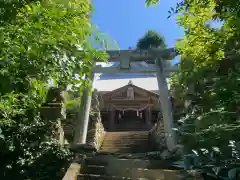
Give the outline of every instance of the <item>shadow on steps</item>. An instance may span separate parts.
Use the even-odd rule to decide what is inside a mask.
[[[100,152],[96,152],[88,155],[84,161],[83,165],[81,169],[81,173],[78,177],[78,180],[95,179],[103,180],[106,179],[111,179],[115,180],[120,179],[134,179],[157,180],[155,179],[164,180],[178,180],[182,179],[182,171],[176,168],[172,165],[174,161],[168,160],[158,160],[153,158],[149,156],[149,152],[154,151],[148,139],[148,131],[120,131],[118,132],[106,132],[105,138],[101,147]]]
[[[87,157],[85,160],[84,166],[78,178],[85,180],[86,179],[141,179],[139,178],[153,180],[157,179],[162,180],[180,180],[182,176],[180,170],[175,169],[171,166],[171,162],[159,160],[148,160],[143,158],[143,155],[139,154],[132,154],[132,156],[125,154],[115,154],[97,153],[91,157]],[[130,157],[132,158],[125,158]]]

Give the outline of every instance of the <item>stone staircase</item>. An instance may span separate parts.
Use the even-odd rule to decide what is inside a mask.
[[[83,166],[81,169],[81,173],[78,177],[78,180],[87,180],[91,179],[102,180],[118,180],[122,179],[137,180],[166,180],[180,180],[184,177],[181,171],[172,168],[169,162],[165,161],[151,160],[134,156],[130,157],[105,154],[98,154],[94,156],[86,158]]]
[[[150,160],[147,156],[147,152],[151,151],[151,147],[148,140],[148,131],[129,131],[125,132],[107,132],[101,148],[99,152],[90,154],[83,160],[81,170],[78,176],[78,180],[86,180],[90,179],[103,180],[113,180],[128,179],[135,180],[139,179],[144,180],[181,180],[183,177],[182,172],[171,166],[171,162],[166,160]]]
[[[125,131],[120,132],[107,132],[104,139],[103,143],[100,150],[101,152],[116,153],[142,153],[151,151],[151,148],[148,139],[148,131]]]

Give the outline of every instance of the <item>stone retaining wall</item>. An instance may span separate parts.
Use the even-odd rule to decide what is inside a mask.
[[[99,150],[102,144],[105,134],[104,127],[102,122],[100,113],[98,97],[97,92],[97,90],[94,90],[92,97],[92,102],[91,109],[92,115],[91,113],[89,124],[87,138],[87,144],[94,148],[94,149]]]
[[[91,112],[89,120],[88,131],[86,143],[88,145],[98,151],[102,143],[103,139],[105,135],[104,127],[102,123],[99,107],[99,103],[98,98],[97,91],[95,90],[92,95],[92,99],[91,108],[90,112]],[[73,114],[69,116],[67,114],[67,120],[65,124],[64,123],[64,128],[65,136],[67,137],[69,145],[70,144],[71,144],[73,140],[75,126],[76,126],[77,115],[73,115]]]
[[[153,153],[153,156],[155,156],[155,154],[161,158],[161,159],[165,159],[178,158],[183,154],[183,146],[178,144],[174,150],[170,152],[167,147],[166,142],[165,134],[164,129],[164,125],[162,121],[163,120],[158,120],[158,121],[149,132],[149,139],[153,147],[154,151],[156,151],[156,153]]]
[[[45,102],[46,103],[43,103],[41,108],[40,109],[40,114],[43,119],[50,121],[55,122],[56,127],[57,131],[55,132],[56,138],[62,146],[64,143],[64,131],[62,127],[61,121],[64,121],[66,118],[66,116],[64,104],[64,99],[62,96],[61,91],[62,93],[62,88],[50,87],[52,88],[49,88]]]
[[[163,123],[158,121],[158,122],[154,124],[153,128],[150,130],[149,135],[149,139],[151,143],[153,146],[154,150],[158,151],[162,151],[168,148],[166,146],[166,141],[164,132],[164,128]]]

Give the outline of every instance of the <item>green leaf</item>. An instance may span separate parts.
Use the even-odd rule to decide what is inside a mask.
[[[229,180],[235,180],[240,178],[240,168],[234,168],[230,170],[229,169],[228,174]]]

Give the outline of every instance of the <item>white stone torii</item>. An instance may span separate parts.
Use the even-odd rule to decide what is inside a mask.
[[[97,73],[111,74],[124,73],[157,73],[157,78],[160,96],[160,101],[163,117],[165,134],[167,146],[170,151],[174,150],[176,147],[176,142],[175,133],[173,129],[173,123],[172,106],[167,85],[166,76],[169,76],[170,73],[178,71],[178,68],[176,67],[165,68],[164,65],[163,60],[172,60],[177,54],[174,48],[168,49],[150,49],[145,51],[133,50],[107,51],[110,57],[109,62],[120,62],[120,67],[106,67],[96,66],[94,67],[91,79],[93,83],[94,79],[94,74]],[[87,132],[88,128],[89,115],[91,103],[91,95],[89,95],[88,91],[84,90],[81,102],[81,105],[79,115],[75,132],[74,140],[73,144],[77,146],[77,145],[81,145],[86,143]],[[150,68],[143,68],[136,70],[131,69],[131,62],[134,61],[147,61],[145,60],[155,61],[155,66]]]

